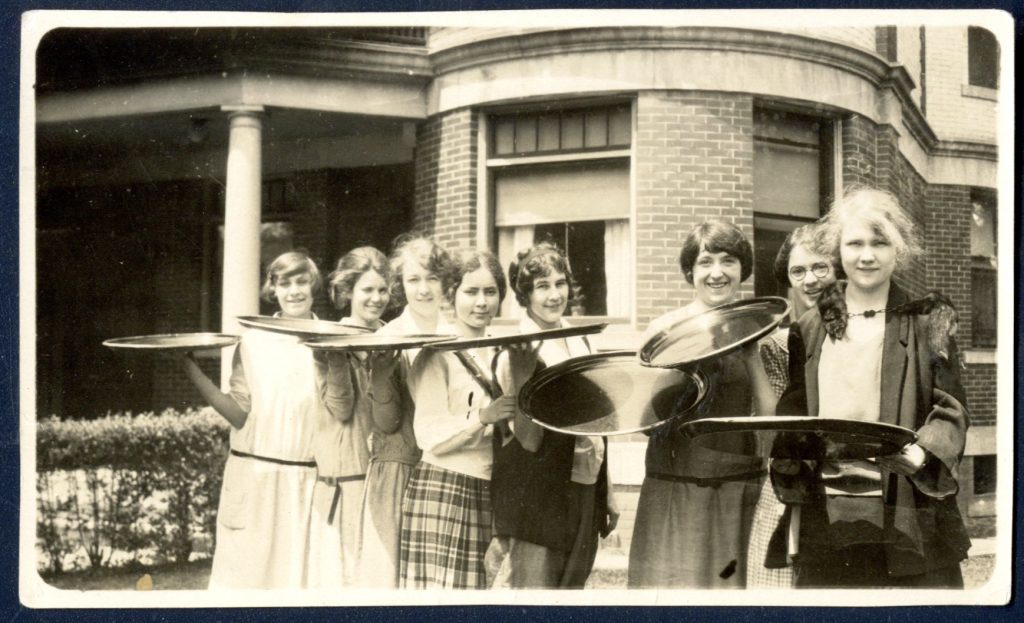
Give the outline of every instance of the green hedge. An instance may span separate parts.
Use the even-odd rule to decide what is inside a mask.
[[[187,561],[197,540],[213,544],[218,499],[228,447],[229,424],[210,409],[179,411],[170,409],[158,414],[111,414],[95,420],[75,420],[43,419],[37,425],[37,540],[52,572],[61,572],[67,565],[64,561],[83,551],[93,567],[136,561],[145,556],[162,561]]]

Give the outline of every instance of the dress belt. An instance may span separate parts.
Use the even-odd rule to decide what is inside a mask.
[[[318,476],[317,481],[335,488],[328,516],[328,525],[332,525],[341,496],[341,485],[346,482],[365,480],[367,474],[358,474],[347,476]]]
[[[659,473],[647,471],[646,476],[653,479],[665,481],[695,484],[700,487],[716,487],[726,482],[743,481],[763,477],[768,473],[766,469],[760,469],[758,470],[716,477],[704,478]]]
[[[313,468],[317,467],[315,461],[294,461],[262,456],[231,449],[230,454],[238,457],[254,459],[255,460],[281,465]]]

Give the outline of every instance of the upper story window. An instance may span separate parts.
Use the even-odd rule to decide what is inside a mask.
[[[971,264],[972,320],[972,346],[980,348],[992,348],[996,346],[997,324],[997,216],[996,197],[993,191],[977,188],[972,194],[971,237],[970,242]]]
[[[632,288],[632,260],[630,226],[630,150],[633,132],[632,104],[627,101],[605,105],[557,109],[528,110],[490,115],[487,165],[497,254],[503,266],[507,267],[519,252],[537,242],[552,241],[567,253],[576,283],[575,302],[567,314],[627,319],[631,316]],[[520,318],[522,311],[511,295],[502,305],[502,317]]]
[[[999,45],[994,34],[985,28],[972,26],[968,28],[968,81],[970,85],[994,89],[998,89],[999,59]]]
[[[775,257],[788,234],[801,225],[816,221],[824,213],[833,197],[835,185],[834,178],[835,124],[831,119],[757,107],[754,117],[753,201],[754,217],[755,292],[757,296],[786,295],[786,288],[774,281],[773,270]]]

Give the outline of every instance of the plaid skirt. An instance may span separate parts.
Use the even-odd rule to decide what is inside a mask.
[[[748,551],[747,574],[747,588],[794,588],[794,575],[792,566],[777,568],[766,568],[765,561],[772,536],[781,519],[786,507],[775,495],[770,478],[766,478],[762,486],[761,493],[755,510]]]
[[[416,466],[405,492],[402,508],[399,584],[400,588],[442,588],[468,589],[487,588],[484,559],[491,537],[491,511],[489,481],[469,476],[421,462]]]

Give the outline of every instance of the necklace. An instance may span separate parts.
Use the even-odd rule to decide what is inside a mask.
[[[858,316],[862,316],[869,319],[880,313],[886,313],[893,310],[895,308],[885,308],[887,309],[867,310],[861,312],[851,313],[845,313],[846,318],[850,318]]]

